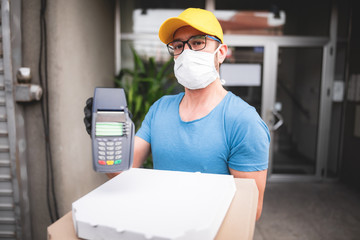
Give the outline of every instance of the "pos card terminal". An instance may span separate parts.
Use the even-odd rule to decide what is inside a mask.
[[[107,173],[127,170],[132,167],[133,157],[133,146],[135,129],[134,124],[130,118],[124,90],[120,88],[96,88],[94,93],[92,115],[92,132],[91,130],[93,157],[93,167],[96,172],[107,172]]]

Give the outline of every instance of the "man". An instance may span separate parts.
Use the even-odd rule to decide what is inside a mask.
[[[222,29],[217,19],[211,12],[201,9],[188,8],[177,17],[166,20],[159,29],[159,39],[167,45],[170,55],[174,57],[175,65],[174,69],[175,75],[179,83],[184,86],[185,92],[177,95],[163,97],[152,105],[135,137],[133,167],[141,167],[151,150],[155,169],[196,172],[224,174],[231,174],[237,178],[250,178],[255,179],[259,192],[257,215],[256,219],[259,219],[261,214],[267,173],[269,144],[270,139],[268,129],[257,113],[255,109],[233,94],[224,89],[219,78],[219,66],[225,59],[227,52],[227,46],[223,42],[223,34]]]

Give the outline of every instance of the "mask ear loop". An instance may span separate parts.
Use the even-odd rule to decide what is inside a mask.
[[[223,44],[220,44],[216,50],[214,51],[214,55],[218,52],[220,48]]]

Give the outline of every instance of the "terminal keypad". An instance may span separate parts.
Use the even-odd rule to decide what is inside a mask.
[[[111,138],[113,139],[105,138],[97,138],[98,146],[98,164],[103,165],[117,165],[121,163],[122,161],[122,153],[121,149],[122,147],[122,143],[121,138]]]

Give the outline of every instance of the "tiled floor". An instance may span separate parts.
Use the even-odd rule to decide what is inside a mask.
[[[261,219],[257,222],[255,231],[254,240],[319,240],[323,239],[330,240],[334,239],[355,240],[360,239],[360,192],[354,189],[338,183],[268,183],[266,188],[264,206]]]

